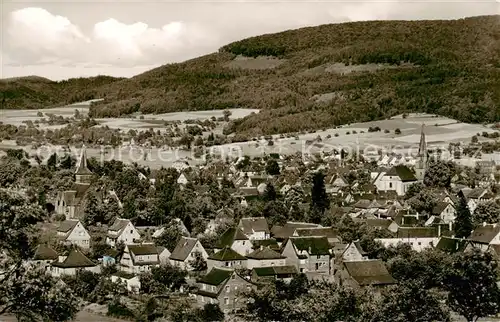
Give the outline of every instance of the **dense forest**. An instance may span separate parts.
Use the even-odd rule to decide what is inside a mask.
[[[135,112],[156,113],[175,111],[235,108],[259,108],[261,112],[230,123],[225,131],[253,135],[280,133],[322,128],[334,125],[380,119],[407,112],[419,111],[442,115],[468,122],[491,122],[500,121],[500,16],[483,16],[458,20],[410,21],[377,21],[322,25],[249,38],[223,46],[218,52],[181,63],[165,65],[132,78],[107,83],[97,89],[78,92],[72,95],[92,94],[106,100],[92,106],[91,115],[95,117],[114,117]],[[271,59],[280,63],[271,68],[249,68],[244,62],[265,62]]]
[[[121,79],[108,76],[101,76],[86,78],[76,78],[60,81],[52,81],[45,78],[34,76],[7,79],[0,79],[0,109],[31,109],[56,107],[77,102],[85,101],[99,98],[100,94],[97,89],[104,85],[112,83]]]

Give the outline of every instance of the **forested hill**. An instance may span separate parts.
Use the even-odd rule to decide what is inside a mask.
[[[67,104],[99,98],[97,89],[101,88],[104,85],[112,83],[122,79],[108,76],[101,76],[86,78],[75,78],[57,82],[41,77],[31,76],[6,79],[0,79],[0,109],[20,109],[45,108],[61,106]]]
[[[215,53],[177,64],[165,65],[137,76],[102,86],[98,92],[106,100],[94,106],[91,111],[95,116],[116,116],[137,111],[146,113],[155,112],[233,108],[260,108],[261,112],[231,124],[228,130],[253,134],[286,132],[325,127],[338,124],[379,119],[404,112],[421,111],[440,114],[469,122],[491,122],[500,120],[500,16],[483,16],[458,20],[438,21],[377,21],[322,25],[255,37],[228,44]]]

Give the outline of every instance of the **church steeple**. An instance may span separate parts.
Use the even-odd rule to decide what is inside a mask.
[[[417,161],[415,169],[417,179],[422,180],[424,180],[423,179],[425,175],[425,171],[427,167],[428,159],[427,145],[425,135],[425,124],[422,124],[421,131],[418,154],[417,155]]]
[[[76,179],[76,183],[86,184],[91,182],[90,181],[92,176],[92,172],[88,169],[87,165],[87,161],[86,148],[84,144],[82,148],[79,160],[78,160],[75,172]]]
[[[426,142],[424,128],[425,130],[425,124],[422,124],[421,130],[421,134],[420,139],[419,148],[417,156],[420,157],[426,157],[427,155],[427,146]]]

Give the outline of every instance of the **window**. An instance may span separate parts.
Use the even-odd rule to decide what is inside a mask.
[[[251,287],[249,286],[247,286],[247,291],[251,291]]]
[[[318,255],[316,257],[317,259],[321,259],[319,258],[322,256]]]
[[[224,288],[226,289],[226,293],[229,293],[230,292],[230,288],[231,287],[227,286]]]
[[[133,234],[133,230],[131,228],[130,233],[131,234]]]
[[[205,290],[206,289],[206,285],[204,284],[202,284],[202,290]]]
[[[319,263],[316,263],[315,265],[315,269],[318,270],[319,268]]]
[[[224,304],[227,305],[229,304],[229,298],[225,297],[227,298],[224,298]]]
[[[420,247],[422,243],[420,242],[418,242],[418,244]]]
[[[205,299],[202,295],[201,300],[204,304],[205,300]]]
[[[392,182],[389,183],[389,188],[392,188]]]
[[[238,290],[238,286],[235,286],[234,289],[236,292]]]

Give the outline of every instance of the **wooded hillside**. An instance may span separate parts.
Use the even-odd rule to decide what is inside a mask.
[[[468,122],[491,122],[500,120],[500,16],[484,16],[457,20],[441,21],[382,21],[335,24],[293,30],[250,38],[226,45],[215,53],[181,63],[165,65],[132,78],[106,84],[91,93],[106,99],[91,108],[93,116],[117,116],[138,111],[145,113],[232,108],[260,108],[262,112],[231,123],[226,132],[236,132],[254,135],[306,130],[359,121],[367,121],[384,118],[405,112],[420,111],[439,114]]]

